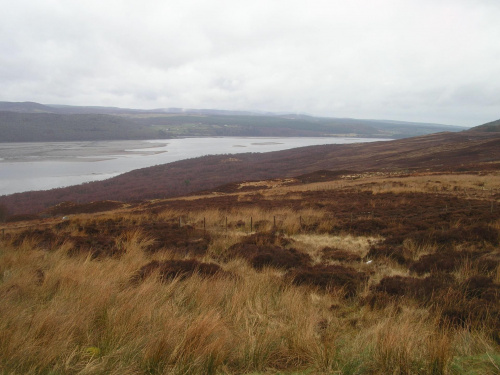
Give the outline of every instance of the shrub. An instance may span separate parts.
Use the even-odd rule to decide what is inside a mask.
[[[30,221],[34,220],[38,220],[41,218],[37,215],[33,214],[15,214],[17,215],[12,215],[7,217],[6,220],[6,222],[13,223],[11,222]]]
[[[326,247],[321,250],[322,258],[324,260],[335,260],[339,261],[352,262],[361,261],[361,257],[359,255],[343,250],[335,248],[327,247]]]
[[[422,256],[409,267],[410,271],[421,275],[428,272],[434,271],[447,272],[451,272],[455,271],[458,266],[462,263],[462,258],[460,253],[453,251],[442,251],[444,252],[439,252]]]
[[[29,240],[33,241],[35,246],[41,249],[50,250],[57,246],[61,245],[64,241],[64,239],[58,236],[50,229],[46,228],[47,229],[29,229],[25,230],[16,236],[14,236],[13,245],[18,246],[25,240]]]
[[[146,251],[153,253],[166,248],[175,252],[180,252],[184,255],[202,256],[202,255],[206,254],[210,240],[209,235],[200,230],[196,230],[190,226],[179,227],[178,225],[165,223],[155,223],[141,226],[146,235],[155,241],[147,247]]]
[[[403,253],[403,248],[400,246],[392,246],[381,244],[382,245],[371,246],[366,256],[367,259],[378,259],[384,257],[394,260],[400,264],[405,264],[408,262]]]
[[[8,216],[8,211],[7,207],[4,204],[0,204],[0,222],[5,222]]]
[[[436,273],[422,279],[413,277],[393,276],[383,278],[373,289],[374,292],[381,292],[386,293],[391,296],[400,297],[406,296],[414,298],[423,302],[429,302],[435,296],[441,292],[443,292],[453,285],[454,279],[451,275],[439,273]]]
[[[228,248],[229,258],[239,257],[247,260],[253,268],[260,270],[264,267],[267,266],[284,269],[290,269],[309,265],[311,261],[310,256],[295,249],[286,249],[278,246],[270,245],[261,245],[242,243],[238,243]]]
[[[500,254],[487,254],[480,256],[477,260],[478,269],[484,272],[490,272],[494,271],[499,267],[500,263]]]
[[[153,261],[145,265],[132,277],[132,281],[137,282],[144,280],[154,272],[158,272],[160,280],[164,282],[172,279],[176,277],[184,279],[193,275],[194,273],[205,277],[209,277],[217,275],[228,275],[221,267],[216,264],[210,263],[203,263],[193,259],[190,260],[169,260],[161,262],[157,261]]]
[[[337,265],[330,265],[326,266],[322,265],[317,265],[290,271],[286,276],[296,285],[309,285],[317,287],[321,289],[326,290],[333,288],[344,288],[345,294],[347,296],[355,296],[359,285],[368,279],[365,273],[355,271],[354,269]]]
[[[481,298],[489,301],[494,302],[498,301],[500,294],[500,287],[493,282],[492,278],[482,275],[476,275],[469,278],[465,281],[463,285],[465,294],[467,298]]]
[[[350,232],[361,235],[372,235],[377,234],[386,229],[387,229],[387,224],[385,221],[378,219],[358,219],[350,224]]]
[[[68,255],[72,256],[85,253],[89,253],[92,259],[98,258],[118,256],[122,255],[125,251],[124,249],[120,249],[116,246],[115,239],[110,236],[100,235],[98,236],[76,236],[70,237],[70,241],[74,243],[72,247],[68,252]]]
[[[269,232],[258,232],[251,235],[245,237],[240,243],[246,244],[257,245],[261,246],[262,245],[267,245],[286,246],[292,243],[292,240],[284,237],[284,236],[273,231]]]
[[[481,270],[488,272],[494,271],[499,263],[498,259],[493,255],[488,255],[481,251],[457,251],[448,250],[422,256],[409,267],[410,271],[414,272],[420,275],[429,272],[439,271],[440,272],[454,272],[467,259],[474,261]]]

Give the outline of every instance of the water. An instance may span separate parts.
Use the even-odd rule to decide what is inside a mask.
[[[230,154],[250,152],[265,152],[276,151],[311,145],[332,144],[342,144],[379,141],[384,139],[362,138],[285,138],[219,137],[217,138],[190,138],[166,140],[136,141],[63,142],[17,143],[0,143],[0,195],[35,190],[44,190],[110,178],[132,170],[200,156],[215,154]]]

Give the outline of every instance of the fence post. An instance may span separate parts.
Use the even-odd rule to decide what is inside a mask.
[[[251,216],[250,221],[250,232],[253,232],[253,219]]]
[[[182,227],[181,218],[180,216],[179,218],[179,228],[181,228]]]

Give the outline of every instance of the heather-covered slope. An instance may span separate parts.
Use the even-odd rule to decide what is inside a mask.
[[[500,120],[496,120],[470,129],[470,131],[490,132],[500,132]]]
[[[128,201],[169,197],[182,195],[197,191],[208,190],[231,182],[296,176],[319,170],[352,170],[356,171],[421,169],[434,168],[461,170],[483,168],[498,168],[500,157],[500,134],[480,132],[462,132],[460,133],[443,133],[394,141],[364,144],[315,146],[262,154],[247,154],[212,156],[187,160],[133,171],[108,180],[48,191],[22,193],[0,197],[0,204],[5,204],[11,214],[18,213],[38,212],[63,201],[77,201],[81,203],[108,199]]]

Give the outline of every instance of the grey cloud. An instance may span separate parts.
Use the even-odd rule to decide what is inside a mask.
[[[4,11],[0,16],[0,100],[31,100],[47,103],[126,106],[144,108],[167,107],[195,107],[274,111],[291,111],[342,117],[380,118],[473,125],[499,118],[498,89],[500,85],[499,4],[494,1],[380,0],[327,1],[279,0],[273,2],[228,0],[144,1],[94,0],[66,2],[61,0],[15,1],[0,0],[0,6]]]

